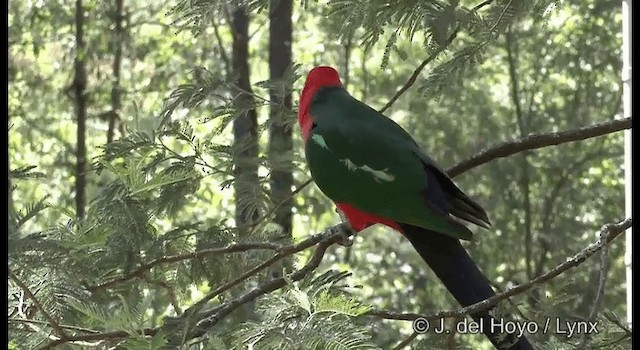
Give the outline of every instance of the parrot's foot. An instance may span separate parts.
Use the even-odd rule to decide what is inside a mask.
[[[349,223],[343,223],[335,227],[336,232],[342,239],[337,243],[345,247],[349,247],[353,245],[354,238],[357,233],[351,226]]]
[[[349,247],[353,245],[353,241],[356,234],[357,233],[350,224],[346,216],[336,207],[335,211],[338,213],[342,221],[342,223],[335,228],[337,232],[343,239],[337,243],[345,247]]]

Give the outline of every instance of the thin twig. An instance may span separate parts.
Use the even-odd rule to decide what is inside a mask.
[[[70,343],[96,341],[120,339],[123,339],[131,336],[131,333],[124,331],[110,331],[112,332],[97,333],[93,334],[79,335],[71,335],[64,339],[59,339],[51,342],[47,344],[40,348],[40,350],[44,350],[51,349],[66,343]],[[138,333],[147,336],[154,336],[159,330],[159,328],[145,328]]]
[[[407,81],[394,95],[378,112],[383,113],[395,103],[412,85],[416,82],[417,78],[425,67],[437,57],[441,52],[445,50],[450,43],[454,40],[458,32],[458,28],[456,28],[452,34],[448,38],[446,42],[424,60],[421,63],[414,71]]]
[[[283,277],[275,278],[248,292],[237,298],[224,303],[222,307],[217,307],[214,314],[209,315],[197,324],[196,329],[192,337],[198,337],[206,333],[207,330],[215,325],[226,316],[242,305],[252,301],[261,295],[272,292],[285,286],[288,280],[293,281],[298,281],[317,268],[320,264],[328,247],[342,240],[341,232],[336,231],[319,243],[313,255],[307,263],[300,269],[288,276],[288,278]]]
[[[234,99],[243,94],[256,98],[264,102],[264,104],[259,105],[257,104],[253,107],[260,107],[267,106],[271,104],[270,100],[259,95],[246,89],[241,87],[237,84],[230,84],[233,88],[240,92],[242,94],[238,94]]]
[[[454,350],[456,349],[455,344],[455,336],[457,333],[457,328],[456,326],[463,317],[457,317],[453,323],[454,326],[451,329],[448,333],[445,339],[445,346],[447,350]]]
[[[161,287],[166,290],[167,296],[177,315],[179,315],[182,313],[177,298],[174,287],[165,281],[157,279],[153,279],[149,277],[145,277],[145,282],[154,285]]]
[[[38,299],[25,283],[12,271],[8,269],[8,274],[11,279],[15,282],[17,286],[23,290],[26,295],[34,304],[42,314],[45,319],[48,323],[56,332],[62,339],[66,339],[67,335],[63,328],[61,328],[57,321],[49,314],[43,306]]]
[[[618,223],[605,225],[599,232],[605,238],[591,244],[564,262],[545,273],[525,283],[510,288],[487,299],[466,307],[461,308],[456,310],[442,311],[430,316],[425,316],[415,313],[397,313],[385,311],[370,311],[365,314],[387,319],[413,321],[418,318],[424,318],[430,321],[437,320],[443,318],[453,318],[475,313],[492,307],[500,301],[527,291],[536,285],[552,279],[570,269],[580,265],[588,258],[597,252],[602,250],[605,245],[621,235],[624,231],[632,226],[632,217]]]
[[[218,48],[220,51],[220,55],[223,62],[225,66],[226,71],[230,76],[231,68],[231,64],[227,54],[223,40],[219,32],[219,25],[214,21],[213,20],[212,24],[214,35],[216,38],[218,44]]]
[[[312,179],[308,179],[300,185],[285,198],[278,203],[265,214],[254,223],[249,223],[245,225],[256,228],[263,222],[267,219],[271,217],[279,208],[292,198],[303,190],[310,184],[314,181]],[[255,234],[255,230],[250,234],[251,236],[254,232]]]
[[[600,255],[599,274],[599,280],[595,298],[593,304],[592,309],[587,319],[588,323],[594,322],[600,309],[604,295],[606,284],[609,267],[608,252],[609,254],[608,243],[606,237],[606,231],[600,232],[600,239],[602,243],[602,247]],[[586,332],[582,335],[579,347],[577,348],[585,348],[590,338],[590,332]]]
[[[431,62],[453,42],[459,32],[460,26],[457,26],[444,44],[438,47],[438,49],[426,58],[414,71],[407,81],[394,95],[379,111],[381,113],[383,113],[389,108],[413,85],[424,68]],[[474,5],[473,11],[476,11],[485,6],[489,5],[494,0],[486,0],[475,6]]]
[[[93,292],[111,287],[117,284],[136,278],[142,278],[149,270],[158,265],[178,262],[193,259],[200,258],[211,255],[232,253],[253,250],[275,250],[284,249],[281,245],[269,242],[256,242],[252,243],[231,243],[224,247],[204,249],[189,253],[174,255],[160,257],[142,265],[131,272],[127,274],[93,286],[88,286],[87,290]]]
[[[182,161],[186,161],[192,158],[195,158],[195,163],[203,167],[209,168],[211,170],[218,173],[226,175],[232,175],[232,173],[211,165],[208,163],[206,161],[197,150],[197,147],[191,141],[190,145],[197,154],[185,156],[179,153],[169,147],[163,142],[162,137],[157,137],[158,141],[164,150],[170,153],[176,158]]]
[[[486,0],[482,2],[475,6],[474,6],[473,10],[476,11],[481,8],[489,5],[494,1],[492,0]]]
[[[399,343],[395,346],[394,346],[393,350],[399,350],[403,349],[411,343],[419,334],[420,333],[414,332],[412,334],[404,339]]]
[[[489,32],[493,32],[497,27],[502,20],[507,11],[507,10],[511,5],[513,1],[514,0],[510,0],[508,4],[506,5],[498,18],[492,27],[489,31]]]
[[[193,306],[194,308],[198,308],[207,303],[212,299],[221,294],[227,291],[233,287],[239,284],[263,270],[274,264],[286,256],[291,254],[288,252],[284,252],[280,251],[273,256],[267,260],[261,263],[246,271],[241,275],[236,278],[221,285],[206,295]]]
[[[8,322],[21,323],[25,324],[46,325],[50,325],[48,322],[34,319],[22,318],[8,318]],[[59,325],[60,328],[65,329],[95,334],[100,332],[95,330],[77,326],[60,324]]]
[[[610,346],[623,340],[628,337],[629,338],[633,337],[632,336],[632,331],[628,326],[627,324],[623,324],[613,313],[609,312],[605,312],[603,316],[607,320],[615,325],[619,328],[624,332],[624,335],[616,340],[613,341],[608,344],[604,344],[600,347],[604,348],[609,349],[610,347],[604,345],[608,345]]]
[[[250,277],[267,268],[283,258],[306,249],[323,241],[324,240],[335,239],[335,231],[344,232],[348,231],[350,226],[343,224],[339,224],[328,229],[310,238],[299,243],[290,245],[282,248],[273,256],[269,259],[257,265],[233,280],[223,284],[205,296],[189,309],[197,309],[218,295],[228,290],[234,286],[244,281]]]

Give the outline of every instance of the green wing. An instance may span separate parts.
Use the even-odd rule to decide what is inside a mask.
[[[447,182],[451,182],[420,149],[408,133],[393,121],[353,98],[345,90],[333,88],[318,92],[310,109],[314,125],[305,146],[307,159],[313,178],[320,189],[334,201],[348,203],[364,211],[403,223],[419,226],[461,239],[471,239],[472,234],[470,230],[450,216],[452,195],[448,194]]]

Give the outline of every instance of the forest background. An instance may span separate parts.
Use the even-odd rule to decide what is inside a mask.
[[[478,242],[464,244],[501,296],[500,305],[524,320],[543,325],[546,320],[598,322],[598,333],[570,337],[557,331],[528,335],[542,349],[631,349],[631,332],[624,318],[627,310],[623,230],[632,224],[625,216],[623,130],[631,128],[631,118],[622,118],[621,2],[608,0],[522,1],[305,0],[41,1],[9,1],[9,265],[8,318],[10,348],[123,349],[312,349],[489,348],[483,335],[414,333],[411,321],[421,315],[433,320],[444,318],[449,328],[465,314],[401,235],[385,227],[373,227],[356,236],[351,246],[338,245],[343,227],[332,203],[309,180],[296,119],[298,97],[307,71],[318,64],[337,67],[350,93],[400,123],[461,187],[486,208],[494,226],[488,231],[477,231]]]

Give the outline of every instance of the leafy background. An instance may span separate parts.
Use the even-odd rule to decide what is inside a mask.
[[[387,227],[373,227],[355,236],[353,246],[328,245],[318,267],[297,279],[294,273],[314,255],[314,248],[282,250],[341,222],[332,204],[308,179],[296,118],[298,97],[307,71],[317,64],[336,66],[349,92],[406,127],[425,150],[445,168],[503,141],[608,122],[621,114],[621,10],[619,1],[408,1],[354,0],[296,1],[287,0],[55,1],[10,1],[9,6],[9,277],[8,304],[9,348],[16,349],[46,348],[203,349],[253,348],[257,349],[446,348],[489,348],[482,335],[441,336],[430,333],[413,338],[411,323],[373,315],[371,310],[428,314],[459,307],[406,241]],[[522,152],[475,168],[457,177],[455,181],[486,208],[494,225],[492,231],[478,231],[479,242],[465,246],[499,291],[524,283],[559,264],[597,239],[596,233],[603,224],[624,220],[623,134],[618,132],[586,140]],[[596,347],[630,349],[630,332],[626,325],[624,245],[619,238],[609,246],[606,266],[595,258],[504,303],[520,317],[540,323],[550,316],[569,321],[586,320],[595,310],[600,334],[571,338],[555,333],[528,335],[544,349]],[[284,258],[233,286],[224,285],[275,255]],[[416,71],[415,83],[401,95],[395,94]],[[290,21],[293,28],[270,32],[270,27]],[[601,305],[594,309],[594,298],[605,287]],[[271,42],[291,48],[269,50]],[[282,281],[273,291],[268,288],[273,281]],[[598,282],[606,272],[606,286]]]

